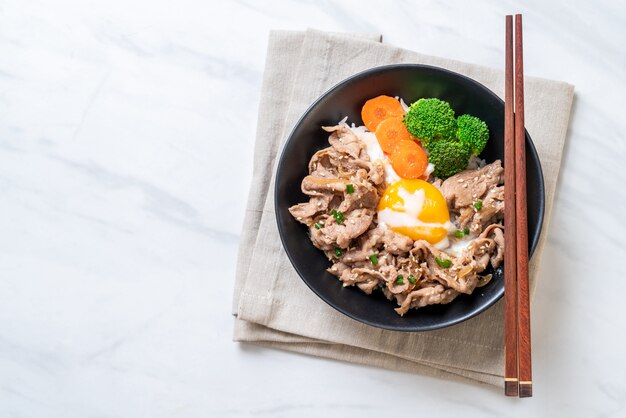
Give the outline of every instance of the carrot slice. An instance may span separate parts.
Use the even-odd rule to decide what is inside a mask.
[[[382,150],[390,155],[400,140],[409,140],[413,139],[402,121],[403,117],[392,117],[384,120],[377,126],[375,134]]]
[[[361,112],[362,119],[364,124],[371,132],[375,132],[379,123],[388,118],[393,117],[403,116],[404,114],[403,108],[398,100],[388,96],[382,95],[375,98],[368,100],[364,105]]]
[[[397,144],[392,153],[390,154],[389,159],[394,170],[400,177],[408,179],[416,179],[423,175],[428,165],[428,158],[423,148],[414,141],[410,140],[400,140]]]

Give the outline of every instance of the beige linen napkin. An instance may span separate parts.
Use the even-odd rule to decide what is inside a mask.
[[[467,378],[495,385],[502,385],[503,359],[503,311],[501,302],[477,317],[446,329],[420,333],[404,333],[382,330],[359,323],[339,313],[317,297],[302,281],[292,267],[281,245],[274,214],[273,193],[276,158],[296,121],[313,101],[330,87],[349,76],[371,67],[395,63],[415,63],[439,66],[468,76],[485,85],[499,95],[503,96],[504,75],[502,71],[421,54],[381,44],[379,35],[348,36],[309,30],[305,32],[271,32],[270,37],[259,112],[254,161],[254,173],[240,245],[235,285],[233,308],[235,319],[234,340],[325,357],[393,369],[452,378]],[[537,148],[542,164],[546,189],[546,211],[542,236],[530,264],[531,288],[535,288],[537,271],[548,225],[574,91],[573,86],[560,82],[527,77],[525,81],[526,109],[526,126]]]

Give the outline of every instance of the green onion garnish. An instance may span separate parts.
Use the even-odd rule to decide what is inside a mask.
[[[455,233],[455,237],[460,238],[462,238],[464,235],[464,231],[458,230],[456,230]]]
[[[338,224],[341,224],[343,222],[344,218],[343,212],[332,209],[331,214],[334,218]]]
[[[351,184],[347,184],[346,187],[346,191],[348,194],[352,194],[354,191],[354,186]]]
[[[396,278],[395,283],[396,285],[400,285],[404,284],[404,280],[402,279],[404,279],[402,275],[398,275]]]
[[[340,248],[336,247],[334,250],[335,256],[337,257],[341,257],[342,255],[342,250]]]
[[[318,222],[317,221],[314,225],[315,228],[319,230],[320,228],[321,230],[321,224]]]
[[[369,259],[374,266],[376,266],[378,263],[378,258],[377,254],[373,254],[369,256]]]
[[[465,235],[469,235],[470,233],[470,229],[469,227],[465,227],[463,231]]]
[[[480,211],[482,207],[483,203],[482,200],[477,200],[473,205],[476,211]]]
[[[416,278],[412,275],[410,275],[407,277],[409,281],[411,284],[415,284],[416,282]]]
[[[448,268],[450,267],[452,263],[451,260],[447,259],[445,259],[445,260],[438,257],[436,257],[435,260],[440,267],[444,268]]]

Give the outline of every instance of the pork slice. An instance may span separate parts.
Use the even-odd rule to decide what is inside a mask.
[[[497,186],[488,191],[479,210],[470,205],[459,210],[459,215],[456,221],[460,228],[468,227],[477,234],[480,234],[486,226],[503,219],[504,213],[504,186]]]
[[[371,255],[378,253],[378,248],[383,231],[377,228],[375,228],[367,231],[354,241],[350,249],[343,255],[342,260],[346,262],[355,262],[368,260]],[[379,260],[379,262],[383,260]]]
[[[484,271],[489,265],[492,257],[491,250],[491,248],[495,248],[495,244],[491,244],[493,245],[490,245],[488,250],[483,252],[481,255],[477,254],[474,256],[476,266],[475,271],[477,273]]]
[[[344,214],[344,219],[342,223],[337,223],[334,217],[327,218],[324,227],[320,229],[311,229],[311,239],[316,247],[325,250],[331,250],[337,247],[344,249],[348,247],[351,241],[365,232],[369,227],[373,220],[374,212],[370,209],[356,209],[350,212]]]
[[[494,244],[495,251],[491,250],[491,256],[490,260],[492,267],[496,268],[502,263],[504,255],[504,248],[505,244],[503,232],[503,226],[500,224],[492,224],[483,231],[481,235],[482,238],[488,237],[492,239]]]
[[[480,210],[477,210],[472,219],[470,228],[475,231],[482,231],[487,226],[502,219],[504,215],[504,186],[500,186],[498,187],[494,187],[489,190],[483,200],[482,206]]]
[[[490,260],[492,267],[497,268],[501,264],[503,260],[504,250],[504,237],[502,229],[499,228],[494,231],[494,241],[496,244],[497,251],[492,256]]]
[[[422,260],[427,264],[423,271],[427,281],[437,282],[460,293],[471,293],[475,287],[477,282],[476,270],[474,266],[464,261],[472,259],[469,256],[464,259],[452,257],[440,251],[427,242],[422,240],[415,242],[414,247],[411,252],[418,260]],[[442,267],[437,261],[437,257],[441,261],[450,260],[450,267]]]
[[[436,286],[422,288],[411,292],[403,298],[399,308],[394,309],[398,314],[402,316],[411,308],[417,308],[435,304],[446,304],[452,301],[459,293],[451,289],[446,289],[440,284],[434,285]]]
[[[384,165],[379,161],[375,161],[377,162],[372,163],[368,174],[370,180],[374,185],[381,186],[385,183],[385,174]]]
[[[381,239],[383,244],[383,248],[388,252],[392,254],[402,254],[408,252],[412,248],[414,243],[412,239],[404,235],[399,234],[391,230],[388,229],[383,232]]]
[[[318,196],[326,194],[339,194],[344,192],[349,181],[341,178],[332,178],[320,177],[313,175],[308,175],[302,180],[301,187],[303,193],[310,196]]]
[[[345,271],[351,272],[351,267],[347,264],[341,261],[339,261],[334,263],[331,267],[327,269],[328,272],[340,278]]]
[[[403,277],[402,283],[397,283],[397,275],[391,277],[391,280],[387,280],[386,283],[387,288],[391,293],[395,295],[402,294],[406,294],[409,289],[412,285],[406,278],[407,276],[402,275]]]
[[[387,279],[386,278],[383,274],[376,270],[372,268],[365,267],[361,267],[359,268],[354,268],[353,267],[352,272],[356,274],[367,275],[383,282]]]
[[[384,276],[374,269],[366,267],[359,267],[353,268],[340,266],[335,269],[328,269],[336,276],[339,271],[342,273],[337,276],[343,283],[343,287],[355,285],[366,293],[370,294],[379,284],[385,280]]]
[[[382,241],[382,237],[384,233],[383,229],[377,228],[372,228],[360,237],[355,247],[363,250],[367,252],[374,252],[378,249],[379,245]]]
[[[312,196],[308,202],[297,204],[289,208],[289,211],[293,217],[302,223],[309,225],[313,224],[313,217],[322,212],[328,212],[328,207],[333,196],[329,194],[324,194],[316,196]]]
[[[353,209],[360,208],[367,208],[374,209],[378,205],[379,199],[378,191],[368,180],[368,175],[366,171],[361,168],[350,180],[351,192],[347,190],[348,184],[344,190],[344,199],[338,209],[343,212],[347,212]]]
[[[368,155],[365,151],[366,147],[364,143],[345,125],[338,125],[330,127],[323,127],[324,130],[331,133],[328,141],[333,148],[351,157],[356,160],[360,159],[362,160],[369,161]]]
[[[466,170],[450,177],[441,183],[440,188],[450,208],[457,209],[469,206],[486,195],[489,190],[502,183],[503,179],[503,170],[500,159],[477,170]]]
[[[309,163],[309,173],[321,177],[339,177],[346,178],[350,176],[360,169],[364,169],[368,172],[372,171],[373,166],[370,162],[367,153],[361,153],[361,147],[365,147],[361,140],[355,139],[359,142],[352,142],[345,144],[339,141],[333,141],[333,145],[318,151],[314,154]]]
[[[369,161],[362,159],[355,159],[343,154],[339,153],[334,153],[330,155],[331,162],[336,168],[338,176],[345,178],[349,177],[355,173],[359,170],[363,169],[368,172],[372,169],[373,165]]]
[[[504,237],[502,231],[502,225],[494,224],[487,227],[463,252],[455,261],[452,271],[456,271],[457,281],[465,281],[466,287],[474,289],[480,278],[478,274],[482,273],[490,263],[494,268],[499,266],[503,259],[504,241]]]
[[[472,221],[475,213],[475,210],[472,205],[459,209],[459,213],[457,218],[455,222],[459,227],[460,229],[464,229],[465,227],[469,227],[472,225]],[[479,235],[481,231],[470,228],[474,232]]]
[[[374,289],[378,287],[379,283],[379,281],[373,279],[368,281],[358,283],[357,286],[358,287],[364,292],[368,295],[372,293]]]
[[[338,177],[344,177],[361,169],[366,169],[369,179],[374,185],[378,186],[384,184],[385,172],[384,167],[381,162],[372,163],[367,152],[367,148],[364,142],[359,139],[349,128],[344,125],[339,125],[331,127],[323,127],[326,131],[331,132],[329,139],[331,146],[328,150],[325,155],[328,159],[328,164],[333,167]]]
[[[342,257],[342,260],[347,263],[352,263],[362,261],[368,261],[370,256],[375,253],[375,251],[361,248],[357,247],[347,250]]]
[[[378,264],[382,265],[387,264],[387,259],[393,259],[394,255],[404,254],[412,248],[413,242],[410,238],[396,233],[391,230],[384,230],[381,228],[377,227],[369,230],[358,238],[352,245],[350,249],[344,254],[343,259],[348,262],[363,261],[369,260],[370,256],[376,255],[378,259]]]
[[[309,163],[309,174],[314,174],[319,177],[338,177],[338,174],[336,166],[333,163],[331,159],[331,154],[335,152],[331,147],[327,147],[316,152],[311,159]]]

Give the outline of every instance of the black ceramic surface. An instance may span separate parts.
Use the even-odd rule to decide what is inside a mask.
[[[409,104],[423,97],[435,97],[449,102],[457,115],[468,113],[477,116],[486,122],[490,130],[490,141],[481,156],[489,162],[499,159],[503,161],[504,102],[487,88],[472,79],[441,68],[418,65],[403,64],[372,68],[348,78],[331,89],[314,102],[297,123],[286,143],[278,164],[275,187],[275,205],[277,222],[283,246],[296,271],[308,286],[322,299],[337,310],[354,319],[376,327],[401,331],[426,331],[449,326],[471,318],[493,305],[504,294],[503,267],[497,269],[491,282],[484,287],[476,289],[472,295],[461,295],[449,304],[430,306],[410,311],[401,318],[395,311],[396,302],[387,300],[382,294],[367,295],[356,287],[343,287],[340,281],[325,270],[332,265],[322,252],[314,247],[307,236],[307,228],[295,220],[287,210],[290,206],[307,200],[300,187],[301,180],[308,174],[308,162],[316,151],[329,145],[327,141],[328,135],[320,126],[333,126],[344,117],[348,115],[348,123],[362,124],[360,111],[365,101],[378,95],[399,96]],[[528,208],[529,249],[531,255],[538,242],[544,213],[544,184],[539,160],[530,136],[526,134]]]

